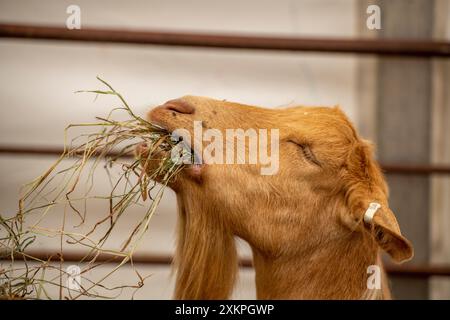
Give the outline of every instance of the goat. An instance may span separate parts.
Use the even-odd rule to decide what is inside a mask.
[[[202,121],[204,128],[214,128],[224,133],[228,128],[257,129],[279,129],[279,171],[272,175],[260,175],[261,164],[191,164],[169,185],[176,193],[179,212],[176,253],[174,263],[177,271],[175,294],[176,299],[227,299],[232,292],[238,269],[235,236],[247,241],[252,249],[257,299],[387,299],[391,296],[383,270],[381,288],[369,289],[367,285],[367,267],[373,265],[382,266],[380,256],[383,249],[398,263],[413,257],[413,246],[401,233],[395,217],[388,204],[388,189],[382,173],[374,158],[371,144],[360,138],[352,124],[338,107],[292,107],[281,109],[269,109],[197,96],[184,96],[150,110],[148,119],[172,132],[181,128],[193,133],[193,121]],[[365,222],[364,216],[373,201],[379,205]],[[136,152],[145,153],[145,145]]]

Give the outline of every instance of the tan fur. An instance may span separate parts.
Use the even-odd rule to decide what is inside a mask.
[[[396,261],[410,259],[413,253],[411,244],[402,236],[395,217],[388,206],[386,185],[383,175],[373,158],[371,145],[360,139],[352,125],[339,108],[311,107],[298,107],[282,109],[267,109],[201,97],[186,96],[151,110],[149,119],[172,131],[181,127],[193,131],[193,120],[202,120],[205,128],[215,128],[224,132],[228,128],[280,129],[280,169],[276,175],[264,176],[260,174],[259,165],[204,165],[200,177],[193,174],[192,168],[188,168],[170,185],[177,193],[179,213],[178,242],[175,263],[177,270],[175,299],[225,299],[230,297],[238,268],[234,236],[240,237],[249,243],[253,251],[257,294],[258,299],[338,299],[389,298],[389,290],[384,279],[382,290],[368,291],[366,286],[368,265],[381,264],[379,259],[380,249],[386,250]],[[363,215],[369,204],[375,201],[382,205],[370,226],[363,222]],[[179,104],[183,112],[174,112],[171,106]]]

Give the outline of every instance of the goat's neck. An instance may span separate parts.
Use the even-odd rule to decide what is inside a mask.
[[[377,249],[372,243],[356,232],[345,237],[328,242],[308,250],[299,250],[298,254],[282,255],[276,257],[266,254],[257,248],[253,248],[257,295],[258,299],[359,299],[367,295],[367,266],[377,263]]]

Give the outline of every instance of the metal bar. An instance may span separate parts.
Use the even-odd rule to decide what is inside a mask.
[[[385,173],[390,174],[412,174],[419,175],[440,174],[450,174],[450,166],[442,165],[411,165],[381,164],[382,168]]]
[[[416,265],[418,266],[410,265],[396,265],[390,264],[385,266],[386,271],[390,276],[403,277],[428,278],[426,277],[437,276],[450,277],[450,266],[438,265]]]
[[[388,174],[414,174],[418,175],[441,174],[450,174],[450,166],[442,165],[419,165],[383,164],[382,169]],[[63,149],[59,148],[43,147],[30,147],[26,146],[22,147],[10,146],[0,146],[0,155],[5,154],[17,155],[24,156],[28,155],[35,156],[58,156],[62,154]],[[113,157],[118,155],[114,153],[110,153],[107,155]]]
[[[74,41],[112,43],[175,46],[232,49],[243,49],[316,52],[331,53],[394,55],[428,57],[450,57],[450,42],[445,42],[417,40],[390,39],[390,40],[318,38],[310,38],[259,36],[223,34],[215,34],[157,31],[150,31],[84,28],[80,30],[70,30],[62,27],[29,25],[0,24],[0,37],[7,38],[15,38]]]
[[[442,265],[426,265],[422,266],[406,265],[397,265],[387,264],[385,267],[387,273],[393,276],[409,277],[424,278],[432,276],[441,276],[450,277],[450,266]],[[86,258],[86,253],[80,252],[65,252],[62,258],[58,252],[53,253],[35,250],[33,251],[27,251],[27,255],[32,256],[41,260],[58,262],[62,260],[66,262],[79,262],[83,259],[87,262],[93,257]],[[133,254],[133,263],[138,264],[161,265],[166,266],[171,264],[174,257],[167,255],[141,254]],[[95,260],[98,263],[115,263],[120,262],[123,257],[109,255],[109,254],[100,253]],[[244,268],[253,268],[252,259],[240,259],[239,265]],[[17,253],[14,258],[18,260],[23,260],[23,256]],[[4,260],[8,260],[10,256],[2,255],[0,259]],[[27,258],[27,261],[32,261],[31,259]]]
[[[64,152],[63,148],[45,147],[35,147],[31,146],[31,147],[26,146],[22,147],[10,146],[0,146],[0,154],[7,154],[23,156],[29,155],[32,156],[60,156]],[[106,156],[113,157],[119,154],[114,152],[109,152]],[[92,155],[96,157],[96,154]],[[131,153],[129,157],[132,157]]]

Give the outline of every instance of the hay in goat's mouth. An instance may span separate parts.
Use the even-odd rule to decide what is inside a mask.
[[[167,185],[183,168],[183,164],[171,158],[171,151],[178,143],[166,130],[147,121],[136,115],[120,93],[104,80],[98,78],[107,89],[84,91],[100,95],[114,95],[120,100],[121,106],[113,109],[106,117],[97,117],[98,122],[91,123],[71,124],[66,128],[64,152],[54,164],[44,173],[25,187],[20,199],[18,212],[12,217],[0,216],[0,298],[6,299],[23,298],[28,299],[57,298],[75,299],[83,296],[94,297],[114,297],[127,288],[138,289],[142,287],[146,277],[141,276],[133,264],[133,256],[148,227],[152,217]],[[127,209],[141,205],[143,215],[126,236],[120,246],[111,247],[108,242]],[[71,247],[84,248],[85,256],[79,263],[82,267],[80,275],[81,283],[76,283],[77,289],[69,288],[66,280],[69,276],[64,265],[64,249]],[[61,262],[51,262],[55,257],[43,260],[29,253],[40,237],[53,237],[60,248],[56,258]],[[137,275],[137,284],[133,285],[124,284],[109,289],[104,282],[128,262]],[[102,166],[108,173],[111,189],[108,195],[94,195],[95,174]],[[103,264],[96,261],[99,255],[109,255],[116,265],[108,263],[109,269],[94,281],[87,275]],[[100,201],[106,203],[107,211],[100,220],[92,222],[90,218],[89,201]],[[68,132],[75,128],[83,130],[99,129],[94,132],[84,133],[67,142]],[[57,217],[61,221],[60,228],[45,227],[44,222],[52,215]],[[135,148],[140,144],[146,144],[146,152],[132,158]],[[68,231],[67,222],[70,217],[77,220],[76,226],[71,226],[75,231]],[[145,169],[148,161],[158,162],[150,172]],[[115,115],[120,112],[126,114],[127,120],[115,120]],[[57,288],[58,295],[54,296],[48,291]],[[111,172],[115,167],[118,173],[115,177]],[[152,202],[143,206],[143,201]]]

